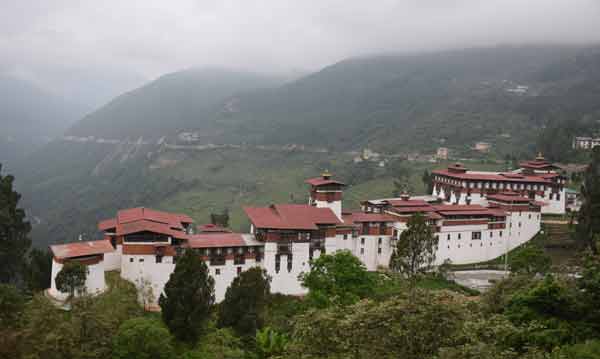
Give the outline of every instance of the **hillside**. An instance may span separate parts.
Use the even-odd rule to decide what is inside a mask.
[[[140,138],[157,139],[190,128],[205,130],[204,136],[217,135],[219,130],[208,125],[208,115],[234,95],[246,91],[273,86],[281,82],[277,78],[250,73],[213,68],[185,70],[165,75],[137,89],[119,96],[104,106],[88,115],[68,130],[68,135],[79,136],[92,136],[111,139]]]
[[[46,92],[27,82],[12,77],[0,75],[0,122],[2,126],[0,133],[0,163],[12,162],[34,148],[48,142],[49,138],[59,135],[82,114],[80,107],[63,99]]]
[[[210,213],[230,208],[233,228],[244,229],[246,224],[240,209],[244,204],[265,204],[275,201],[305,201],[304,179],[328,169],[352,184],[346,196],[348,207],[356,206],[360,199],[391,195],[394,178],[407,173],[415,194],[423,190],[419,179],[424,170],[435,165],[402,162],[395,157],[385,168],[353,162],[354,150],[368,146],[392,155],[412,151],[431,153],[442,143],[459,156],[472,156],[471,146],[478,140],[493,143],[491,158],[512,154],[525,158],[535,151],[541,132],[554,128],[552,123],[596,123],[600,114],[599,55],[597,50],[571,47],[502,47],[415,55],[386,55],[345,60],[285,85],[271,79],[226,71],[190,70],[165,76],[143,87],[119,97],[73,126],[68,134],[75,136],[131,140],[118,143],[97,141],[81,142],[56,141],[31,154],[17,170],[18,186],[34,224],[33,236],[37,245],[74,239],[79,233],[94,236],[97,221],[113,215],[117,208],[144,206],[187,212],[199,223],[208,222]],[[185,148],[173,145],[182,143],[174,135],[183,130],[197,132],[197,138]],[[569,137],[555,134],[551,138],[568,147]],[[574,134],[593,130],[592,126],[578,125]],[[199,146],[204,143],[229,144],[221,147]],[[164,143],[150,140],[165,137]],[[282,147],[292,143],[308,145]]]
[[[182,94],[207,94],[190,73],[171,75],[121,97],[89,116],[70,131],[74,135],[118,138],[143,136],[156,138],[184,129],[195,129],[201,132],[200,143],[302,144],[327,147],[338,150],[358,149],[368,146],[388,152],[412,150],[434,150],[441,142],[460,151],[478,141],[492,142],[500,153],[510,152],[517,144],[523,150],[523,143],[533,146],[541,126],[564,108],[569,108],[564,113],[590,114],[598,110],[598,94],[590,91],[597,84],[581,74],[585,67],[600,68],[599,63],[585,63],[580,59],[597,57],[598,49],[554,46],[510,47],[509,46],[407,55],[384,55],[347,59],[292,82],[258,91],[247,91],[218,101],[219,90],[207,100],[198,101]]]

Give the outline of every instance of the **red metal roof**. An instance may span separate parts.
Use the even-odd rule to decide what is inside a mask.
[[[53,254],[56,259],[64,259],[87,256],[96,255],[113,252],[114,249],[109,240],[99,240],[97,241],[82,241],[63,244],[51,245],[50,248]]]
[[[504,192],[505,193],[493,194],[486,195],[488,200],[504,202],[510,203],[514,202],[521,203],[528,203],[531,201],[529,198],[525,197],[513,192],[512,193],[508,193]]]
[[[103,231],[115,230],[117,235],[124,235],[139,232],[147,231],[164,234],[177,238],[185,239],[184,225],[194,222],[189,216],[182,214],[159,211],[142,207],[119,210],[115,218],[102,221],[98,224],[98,228]]]
[[[473,216],[487,216],[496,215],[488,209],[484,209],[482,210],[472,210],[450,211],[439,211],[438,213],[442,215],[443,216],[466,216],[464,215]]]
[[[106,231],[110,229],[115,229],[117,225],[117,221],[116,218],[114,218],[112,219],[104,220],[100,222],[99,222],[98,226],[99,230],[104,231]]]
[[[432,208],[436,211],[456,211],[475,210],[484,210],[487,208],[480,205],[457,205],[447,204],[443,204],[441,205],[433,205]]]
[[[139,221],[130,222],[122,224],[117,224],[117,231],[116,235],[120,236],[125,235],[142,232],[148,231],[149,232],[158,233],[181,239],[187,239],[187,235],[184,231],[174,230],[171,226],[167,224],[154,222],[149,220],[137,220]]]
[[[117,222],[121,224],[141,220],[147,220],[170,225],[173,228],[182,228],[182,224],[192,223],[194,221],[188,216],[183,214],[164,212],[142,207],[127,209],[118,211],[117,216]]]
[[[345,183],[327,178],[319,177],[308,179],[304,182],[314,186],[315,186],[332,185],[330,184],[345,186]]]
[[[397,218],[391,215],[380,213],[351,212],[353,213],[346,214],[346,217],[354,223],[369,222],[394,222],[398,220]],[[345,222],[347,221],[345,217]]]
[[[331,225],[342,224],[330,208],[319,208],[307,205],[291,204],[285,205],[272,205],[268,207],[244,207],[243,209],[255,227],[260,228],[311,230],[317,230],[319,224],[333,224]]]
[[[224,247],[236,247],[245,246],[246,244],[241,234],[237,233],[213,233],[209,234],[200,234],[190,235],[187,243],[190,248],[201,248]]]
[[[430,204],[424,200],[412,200],[408,199],[410,200],[386,200],[387,203],[394,207],[409,207],[422,206],[426,206]]]
[[[552,164],[542,159],[535,159],[537,160],[526,161],[519,163],[520,167],[524,168],[539,169],[551,169],[556,167]]]
[[[511,173],[471,173],[473,172],[460,173],[452,172],[448,170],[435,170],[431,172],[434,174],[450,177],[455,179],[466,180],[492,181],[507,182],[517,182],[540,183],[548,184],[552,182],[540,176],[534,175],[526,175]]]
[[[228,229],[214,224],[203,224],[205,225],[201,225],[197,226],[197,228],[198,232],[205,233],[231,233],[231,230]]]

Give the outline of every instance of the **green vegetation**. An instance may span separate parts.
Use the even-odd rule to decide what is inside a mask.
[[[300,278],[303,286],[309,289],[308,300],[314,306],[322,308],[332,305],[344,306],[352,304],[372,293],[375,285],[373,275],[367,271],[361,261],[349,251],[339,251],[332,255],[323,255],[310,263],[310,271],[301,275]]]
[[[168,329],[161,323],[155,320],[141,317],[143,318],[135,318],[128,320],[122,324],[114,337],[113,344],[113,358],[118,359],[127,359],[131,358],[148,359],[168,359],[173,358],[174,354]]]
[[[137,139],[141,136],[155,140],[182,130],[190,129],[201,130],[204,136],[219,131],[209,119],[213,111],[223,111],[224,104],[240,93],[252,90],[274,86],[280,83],[278,79],[251,73],[232,71],[216,68],[205,68],[201,69],[191,69],[163,75],[158,79],[130,92],[121,95],[96,111],[88,115],[69,130],[69,134],[86,137],[92,135],[97,137],[113,139]]]
[[[579,213],[576,231],[577,238],[590,250],[597,255],[600,249],[596,246],[600,232],[600,148],[597,147],[593,149],[592,159],[584,175],[584,181],[582,185],[582,192],[583,202]]]
[[[14,287],[0,286],[0,355],[12,358],[152,358],[213,359],[272,358],[306,359],[317,358],[396,358],[421,359],[498,357],[504,359],[530,358],[534,359],[595,358],[600,336],[600,310],[597,305],[600,295],[600,257],[589,254],[584,264],[580,278],[552,275],[540,277],[530,273],[517,273],[500,282],[481,297],[435,274],[421,275],[414,289],[405,277],[394,273],[369,273],[358,267],[355,275],[340,275],[342,259],[347,259],[347,252],[321,256],[329,271],[313,265],[321,285],[311,287],[307,299],[271,294],[264,296],[264,311],[254,309],[261,307],[253,294],[241,294],[242,284],[257,281],[266,283],[261,270],[248,271],[256,280],[240,279],[228,289],[228,293],[239,293],[235,298],[247,297],[236,306],[231,298],[218,306],[211,306],[201,319],[186,322],[187,329],[197,333],[196,339],[177,339],[158,315],[142,312],[134,284],[120,279],[118,273],[107,273],[108,291],[95,297],[74,297],[70,311],[60,310],[40,294],[26,300]],[[245,308],[250,312],[261,312],[265,326],[254,333],[236,330],[237,322],[215,324],[222,318],[238,318]],[[314,291],[348,294],[356,299],[350,302],[334,301],[325,307],[309,298],[315,297]],[[356,295],[357,281],[370,287]],[[255,297],[263,298],[264,290]]]
[[[87,267],[79,262],[68,261],[70,262],[65,263],[61,270],[56,276],[55,280],[57,289],[62,292],[69,293],[69,298],[71,298],[77,293],[81,293],[85,288],[85,284],[88,272]]]
[[[172,334],[182,341],[195,342],[201,334],[202,326],[209,318],[210,311],[215,299],[214,294],[214,280],[209,274],[207,265],[199,256],[192,251],[186,251],[178,260],[174,270],[165,286],[164,291],[159,298],[159,304],[161,308],[162,318]]]
[[[263,326],[264,320],[264,314],[267,298],[270,294],[270,279],[267,275],[265,270],[257,267],[246,270],[239,274],[233,281],[227,290],[223,301],[219,306],[219,312],[217,325],[220,327],[231,327],[240,335],[248,335],[253,336],[257,330]]]
[[[9,175],[3,176],[1,172],[3,167],[0,163],[0,264],[0,283],[17,283],[20,279],[26,264],[25,260],[25,256],[31,244],[31,242],[28,236],[31,228],[30,223],[26,221],[26,215],[24,210],[18,207],[21,195],[13,189],[14,176]]]
[[[438,237],[433,234],[433,230],[427,222],[422,214],[417,213],[410,218],[407,224],[407,229],[402,232],[400,238],[397,242],[394,251],[391,256],[389,268],[399,272],[409,279],[412,288],[416,283],[417,276],[429,270],[434,261],[438,243]]]
[[[519,250],[513,252],[509,263],[510,269],[513,273],[544,274],[550,270],[551,264],[551,258],[545,254],[543,249],[535,243],[526,243],[517,249]]]

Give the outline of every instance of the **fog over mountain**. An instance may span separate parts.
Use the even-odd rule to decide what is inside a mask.
[[[288,74],[316,70],[347,57],[380,52],[406,52],[504,44],[549,43],[588,43],[600,41],[600,3],[595,0],[496,0],[490,1],[468,0],[387,0],[374,2],[341,0],[321,1],[213,1],[185,0],[174,2],[151,0],[116,1],[52,1],[22,0],[4,3],[0,15],[0,72],[15,74],[59,95],[78,98],[86,104],[98,106],[117,95],[114,90],[123,92],[166,73],[194,66],[216,65],[255,72]]]

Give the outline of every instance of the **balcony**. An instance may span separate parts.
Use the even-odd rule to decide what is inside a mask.
[[[277,249],[277,254],[282,254],[287,255],[291,253],[291,245],[279,245]]]
[[[236,255],[234,258],[234,264],[237,265],[241,265],[245,264],[246,259],[244,254],[240,254],[242,255]]]
[[[212,266],[218,266],[225,265],[226,261],[226,260],[225,256],[221,255],[217,255],[219,256],[211,256],[209,260],[209,264]]]

